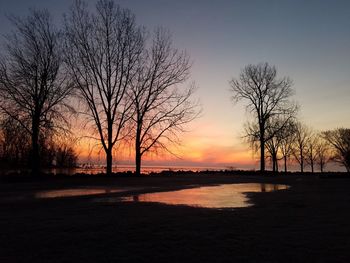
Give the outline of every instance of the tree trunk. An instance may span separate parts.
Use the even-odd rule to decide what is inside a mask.
[[[286,174],[287,172],[287,156],[284,156],[284,170]]]
[[[106,170],[106,174],[107,176],[111,176],[112,174],[112,152],[113,146],[112,144],[113,128],[112,124],[113,125],[110,115],[110,110],[107,114],[108,127],[107,128],[108,133],[107,136],[107,144],[108,142],[106,153],[106,165],[107,163]]]
[[[141,174],[141,156],[140,152],[136,152],[135,160],[136,168],[135,172],[136,176],[140,176]]]
[[[277,164],[277,157],[275,152],[274,151],[272,155],[273,171],[274,173],[278,171]]]
[[[304,163],[304,159],[303,154],[301,149],[300,154],[300,161],[301,173],[303,173]]]
[[[109,147],[106,151],[106,174],[107,176],[111,176],[112,174],[112,147]]]
[[[31,166],[31,172],[32,176],[39,176],[40,174],[40,163],[39,144],[39,122],[37,119],[39,118],[33,118],[32,123],[32,137],[31,135],[32,143],[32,147]]]
[[[265,144],[264,139],[260,139],[260,172],[263,173],[265,172]]]
[[[260,139],[259,137],[260,143],[260,172],[263,173],[265,172],[265,124],[262,120],[260,123],[259,121],[259,127]]]
[[[141,141],[140,143],[141,137],[141,132],[137,128],[135,143],[135,166],[136,164],[135,172],[136,176],[140,176],[141,174]]]

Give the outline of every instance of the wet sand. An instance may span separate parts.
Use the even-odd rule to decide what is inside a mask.
[[[350,179],[331,179],[314,176],[283,176],[275,177],[207,175],[197,176],[193,175],[179,176],[169,177],[123,178],[72,178],[49,180],[42,182],[0,183],[0,262],[350,262]],[[255,206],[243,208],[221,210],[167,205],[156,203],[119,202],[115,203],[101,202],[93,202],[99,195],[41,199],[34,198],[36,193],[51,190],[82,188],[124,188],[127,192],[110,192],[107,196],[114,197],[144,193],[230,183],[245,183],[256,183],[265,182],[291,185],[291,189],[280,191],[248,194]]]

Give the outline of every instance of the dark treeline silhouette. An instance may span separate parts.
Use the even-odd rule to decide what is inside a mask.
[[[32,151],[30,134],[17,122],[11,118],[8,117],[0,122],[0,168],[13,169],[22,169],[31,167],[31,155]],[[76,167],[78,157],[74,149],[74,142],[66,142],[56,136],[52,136],[52,134],[45,134],[41,133],[39,139],[39,146],[40,166],[44,168],[61,167]]]
[[[11,163],[30,167],[33,175],[39,174],[41,167],[50,165],[69,166],[76,164],[77,156],[73,147],[60,144],[70,132],[69,114],[77,114],[91,125],[87,136],[98,141],[105,153],[107,175],[112,174],[113,150],[118,147],[128,145],[133,140],[137,175],[141,173],[141,158],[147,152],[156,152],[160,149],[171,152],[168,145],[179,142],[177,135],[184,130],[184,125],[198,116],[199,105],[192,101],[193,85],[185,86],[190,74],[191,63],[187,54],[174,48],[169,33],[163,29],[157,29],[153,35],[148,33],[145,28],[136,24],[135,17],[128,9],[121,8],[113,1],[101,0],[96,3],[95,8],[91,8],[83,1],[77,0],[72,6],[69,13],[64,16],[62,28],[56,28],[47,9],[43,11],[33,10],[26,18],[10,17],[15,32],[5,38],[5,46],[0,65],[0,107],[3,124],[1,128],[2,151],[0,156],[4,162],[11,159]],[[77,100],[83,103],[85,108],[73,107]]]
[[[293,93],[291,87],[292,81],[286,77],[277,80],[277,72],[275,67],[271,66],[267,63],[262,63],[257,65],[248,65],[242,71],[238,79],[232,79],[230,83],[233,94],[233,98],[235,102],[242,100],[247,101],[247,109],[252,116],[252,120],[247,122],[245,129],[245,138],[250,144],[253,150],[260,153],[260,171],[265,173],[265,163],[266,159],[270,159],[273,172],[278,172],[279,166],[279,161],[283,160],[284,171],[288,172],[288,164],[299,164],[301,174],[308,165],[313,174],[316,168],[323,173],[327,163],[331,161],[341,163],[349,173],[350,161],[350,129],[346,129],[342,128],[329,131],[315,132],[309,127],[297,120],[297,114],[298,108],[296,104],[290,100]]]

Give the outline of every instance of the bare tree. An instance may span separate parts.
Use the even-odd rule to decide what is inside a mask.
[[[280,143],[280,150],[284,164],[284,171],[287,172],[287,166],[288,160],[292,154],[293,152],[293,146],[295,135],[295,122],[293,121],[289,121],[291,122],[288,122],[282,134],[281,140]]]
[[[242,71],[238,79],[233,79],[230,81],[231,89],[233,93],[233,100],[236,101],[244,100],[248,102],[247,109],[254,115],[254,124],[258,129],[258,136],[260,147],[260,169],[263,173],[265,170],[265,143],[274,136],[274,132],[273,132],[267,136],[266,131],[270,122],[271,118],[277,118],[278,116],[289,115],[297,109],[296,105],[290,102],[289,100],[293,93],[292,87],[292,82],[287,76],[280,79],[277,78],[277,71],[275,67],[271,66],[267,63],[262,63],[257,65],[247,65]],[[278,127],[275,131],[276,133],[279,129]]]
[[[24,128],[31,137],[31,146],[32,150],[31,159],[32,175],[37,175],[40,171],[40,148],[39,142],[40,134],[46,130],[50,130],[54,129],[59,121],[66,121],[62,113],[63,107],[66,106],[65,101],[71,91],[71,86],[67,80],[62,67],[62,51],[60,47],[60,33],[53,25],[51,16],[48,11],[31,11],[30,15],[25,18],[12,17],[11,20],[14,26],[14,32],[6,38],[6,43],[5,47],[6,53],[0,63],[0,108],[3,113],[15,120]]]
[[[61,144],[56,146],[55,155],[55,166],[58,167],[70,167],[68,168],[76,167],[78,158],[78,156],[74,150],[75,149],[71,146],[66,144]]]
[[[189,78],[190,63],[189,59],[185,52],[181,52],[172,47],[172,41],[169,33],[162,29],[158,29],[155,34],[150,50],[145,50],[144,54],[140,62],[139,74],[133,83],[132,96],[133,96],[135,113],[134,117],[135,135],[135,152],[136,174],[140,176],[142,156],[153,149],[163,149],[168,150],[168,144],[176,142],[178,132],[183,131],[183,127],[198,115],[197,105],[190,100],[194,90],[192,85],[187,89],[179,87]]]
[[[278,155],[280,146],[280,141],[278,136],[275,136],[266,142],[266,149],[268,154],[271,159],[272,169],[273,172],[278,172],[278,163],[279,159]]]
[[[269,120],[269,125],[267,125],[266,134],[266,135],[270,139],[265,142],[267,154],[270,158],[271,159],[272,169],[273,172],[278,172],[278,163],[279,157],[278,157],[280,149],[281,140],[283,135],[283,131],[284,129],[281,122],[286,123],[284,124],[288,123],[283,121],[285,120],[281,120],[277,118],[272,118],[274,119]]]
[[[350,172],[350,129],[343,128],[339,128],[337,129],[323,132],[323,135],[324,139],[328,141],[331,145],[333,149],[333,155],[332,160],[336,162],[340,163],[346,168],[347,172]]]
[[[330,149],[329,144],[323,137],[322,132],[320,135],[320,132],[317,136],[317,140],[315,148],[316,152],[316,164],[319,166],[321,174],[326,166],[326,165],[330,160]]]
[[[109,176],[112,172],[112,151],[115,144],[122,139],[125,126],[131,116],[130,112],[132,103],[127,91],[136,74],[138,61],[143,49],[143,32],[135,23],[135,17],[129,10],[120,8],[112,1],[102,0],[97,2],[94,12],[88,11],[86,4],[78,0],[71,9],[70,15],[65,20],[66,45],[67,51],[66,62],[75,81],[80,97],[85,103],[88,109],[84,114],[90,117],[96,129],[97,134],[106,155],[106,171]]]
[[[306,150],[305,159],[308,165],[310,165],[311,171],[313,174],[314,172],[314,167],[316,163],[317,159],[317,139],[318,141],[317,135],[310,131],[310,133],[309,137],[307,141]]]
[[[296,161],[299,163],[300,167],[300,171],[303,172],[306,164],[306,158],[310,137],[310,129],[306,126],[299,122],[298,122],[295,127],[295,131],[293,155]]]
[[[294,117],[295,112],[292,112],[292,115],[286,116],[280,116],[280,118],[274,118],[270,120],[272,123],[268,125],[266,131],[267,135],[270,139],[266,143],[266,148],[271,158],[272,164],[273,172],[278,172],[278,161],[284,159],[284,167],[286,172],[287,168],[286,169],[288,155],[290,154],[290,150],[291,146],[286,143],[292,139],[293,133],[294,120],[295,116]],[[274,136],[270,137],[269,134],[274,134]]]

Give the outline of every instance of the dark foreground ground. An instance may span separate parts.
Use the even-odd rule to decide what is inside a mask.
[[[336,179],[294,176],[271,178],[266,177],[209,175],[197,176],[189,176],[132,178],[71,178],[45,181],[40,183],[0,183],[0,262],[350,262],[350,179]],[[231,210],[200,209],[183,206],[170,206],[154,203],[95,203],[91,201],[94,197],[76,197],[41,200],[30,197],[39,190],[68,188],[86,186],[119,186],[141,187],[136,192],[148,192],[181,188],[222,183],[238,183],[240,182],[261,182],[284,183],[293,186],[288,190],[269,193],[261,193],[249,194],[256,206]],[[118,193],[111,196],[126,195]]]

